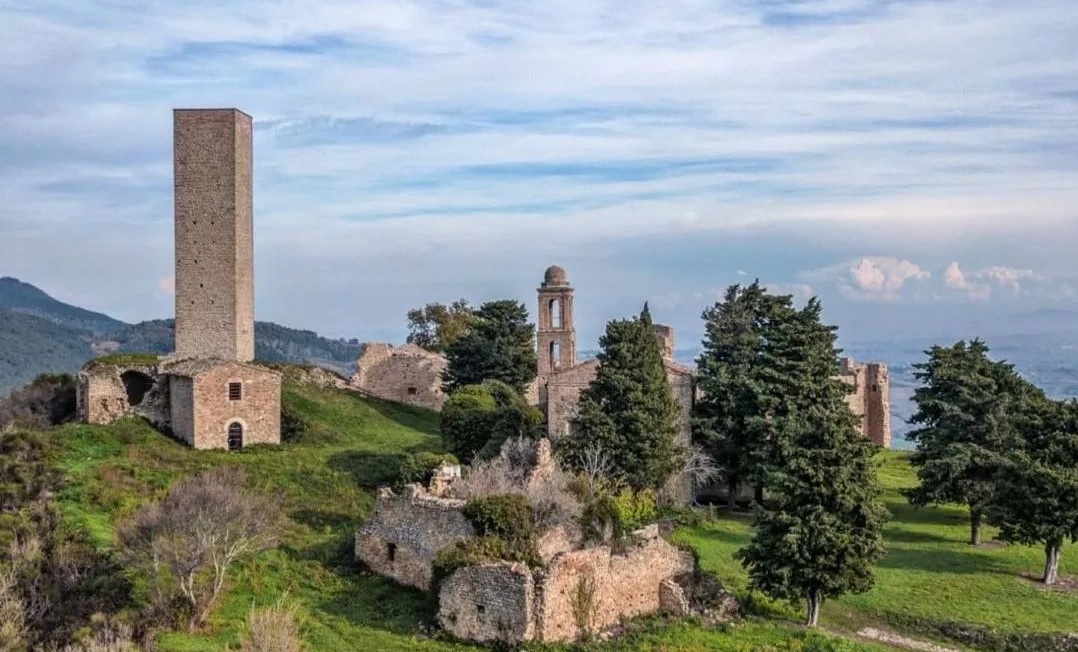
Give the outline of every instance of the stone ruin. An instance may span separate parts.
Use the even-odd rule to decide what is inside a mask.
[[[700,574],[692,554],[667,542],[656,524],[635,532],[622,545],[584,545],[557,527],[541,536],[538,545],[542,566],[536,569],[517,562],[490,562],[458,568],[437,585],[437,624],[455,637],[484,643],[573,642],[588,634],[610,631],[625,619],[655,613],[678,615],[698,614],[725,621],[737,614],[737,601],[714,580]],[[421,590],[432,590],[432,567],[439,552],[477,534],[463,512],[466,501],[450,497],[454,481],[460,477],[460,466],[444,466],[436,472],[428,488],[412,483],[399,494],[384,488],[378,493],[373,514],[356,535],[356,557],[372,571]],[[554,466],[547,440],[539,442],[532,477],[540,476]],[[592,596],[583,614],[579,606],[582,590]]]
[[[442,375],[447,365],[447,360],[443,355],[425,350],[417,345],[409,344],[397,347],[384,343],[367,342],[362,345],[355,372],[350,381],[352,387],[372,397],[440,411],[447,397],[442,390]]]
[[[847,403],[854,414],[860,418],[860,430],[864,436],[883,448],[890,448],[892,438],[889,395],[889,375],[887,365],[882,363],[856,363],[851,357],[841,359],[838,378],[849,385],[851,389],[847,397]]]

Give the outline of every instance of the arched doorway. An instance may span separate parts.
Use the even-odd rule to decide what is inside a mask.
[[[228,427],[228,438],[227,442],[229,451],[237,451],[243,449],[243,425],[237,422],[233,422]]]

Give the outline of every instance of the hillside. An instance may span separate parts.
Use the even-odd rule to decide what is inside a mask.
[[[375,488],[393,478],[405,453],[441,449],[435,413],[328,390],[285,382],[284,405],[309,425],[303,439],[277,447],[257,447],[234,453],[193,451],[132,420],[105,427],[70,425],[56,430],[57,462],[68,484],[60,496],[66,517],[90,530],[101,547],[112,547],[117,520],[138,505],[161,495],[177,477],[216,465],[242,465],[258,488],[283,491],[291,524],[280,547],[246,564],[234,576],[212,622],[212,631],[204,634],[168,633],[158,639],[164,652],[217,652],[236,643],[250,606],[271,604],[284,595],[299,608],[309,652],[360,650],[470,650],[474,648],[423,635],[430,607],[425,596],[360,570],[353,560],[353,532],[371,513]],[[958,508],[914,510],[906,506],[898,490],[913,483],[913,475],[904,455],[892,453],[880,457],[888,504],[895,516],[887,531],[889,555],[880,565],[878,587],[864,596],[851,596],[825,605],[824,627],[847,636],[865,625],[881,625],[927,638],[934,625],[951,620],[992,628],[1000,632],[1078,630],[1078,596],[1041,590],[1019,574],[1039,571],[1040,550],[992,545],[973,550],[964,543],[964,513]],[[754,652],[767,649],[866,652],[893,649],[861,642],[802,647],[794,641],[827,641],[825,634],[806,634],[792,623],[800,614],[788,606],[756,598],[749,601],[751,616],[741,625],[714,630],[689,623],[650,621],[618,641],[597,646],[596,650],[634,650]],[[722,517],[679,534],[698,550],[703,565],[745,598],[745,575],[731,555],[751,534],[746,519]],[[1063,573],[1078,573],[1078,545],[1065,550]],[[537,650],[565,650],[542,645]]]
[[[6,396],[13,389],[23,386],[39,374],[49,372],[73,372],[92,356],[90,343],[93,337],[90,332],[55,323],[41,317],[0,309],[0,397]]]
[[[115,332],[124,327],[124,323],[106,315],[67,304],[57,300],[35,286],[10,277],[0,277],[0,309],[39,317],[59,325],[79,330],[89,331],[96,336],[100,336]]]
[[[130,325],[102,314],[82,309],[56,300],[35,286],[9,277],[0,279],[0,397],[25,384],[41,373],[50,372],[74,373],[98,351],[113,350],[164,354],[172,351],[174,339],[173,319],[152,320]],[[325,338],[312,331],[295,329],[268,322],[256,322],[256,358],[264,361],[319,365],[347,376],[352,375],[360,348],[359,341]]]

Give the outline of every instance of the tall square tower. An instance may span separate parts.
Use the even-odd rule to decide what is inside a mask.
[[[175,286],[175,351],[178,358],[216,358],[248,362],[254,358],[252,144],[252,117],[236,109],[176,109],[174,114]]]

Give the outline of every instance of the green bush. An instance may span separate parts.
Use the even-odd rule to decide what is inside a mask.
[[[585,506],[581,515],[581,526],[584,537],[587,541],[620,543],[630,533],[656,521],[658,517],[656,494],[650,489],[635,491],[626,487],[615,493],[608,491],[599,491]]]
[[[540,565],[541,561],[533,545],[529,546],[514,545],[497,536],[483,536],[459,541],[454,545],[440,551],[437,555],[432,567],[435,586],[459,568],[486,563],[505,561],[524,563],[534,568]]]
[[[464,463],[470,463],[475,459],[484,460],[493,458],[507,439],[514,437],[537,437],[543,415],[534,407],[529,405],[522,396],[506,384],[491,380],[481,384],[464,386],[452,393],[443,407],[441,414],[441,431],[445,447]]]
[[[425,485],[429,483],[435,470],[444,464],[454,465],[458,463],[457,458],[451,454],[440,454],[428,452],[422,452],[406,455],[401,465],[396,484],[399,489],[411,483],[419,483]]]
[[[286,400],[282,400],[281,413],[281,431],[282,441],[289,442],[296,442],[302,440],[310,431],[310,425],[306,417],[296,407]]]
[[[636,491],[625,487],[613,497],[622,531],[629,532],[639,529],[656,521],[658,514],[657,500],[654,491],[648,489]]]
[[[499,494],[474,499],[465,506],[463,512],[481,537],[497,537],[514,546],[521,545],[526,546],[531,544],[536,536],[535,521],[533,507],[526,496],[519,494]]]

